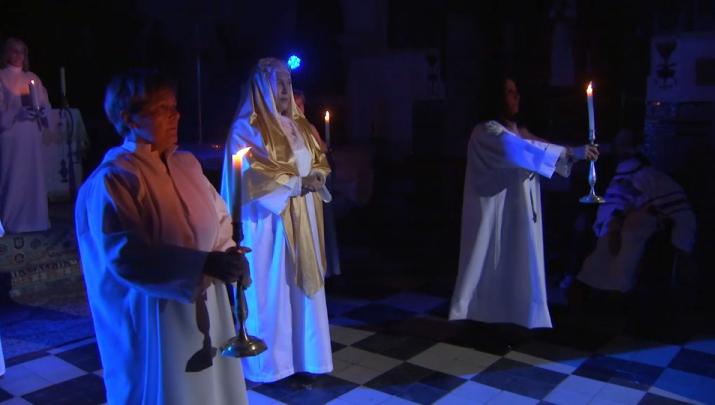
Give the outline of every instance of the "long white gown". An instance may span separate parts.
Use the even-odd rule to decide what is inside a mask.
[[[449,320],[466,319],[495,323],[512,323],[531,328],[552,326],[547,304],[545,284],[541,205],[539,175],[550,178],[555,171],[566,176],[570,173],[570,165],[563,147],[525,138],[527,134],[517,134],[517,127],[509,130],[494,120],[476,126],[469,141],[464,192],[459,270],[449,315]]]
[[[30,106],[28,81],[35,80],[39,91],[39,102],[42,107],[50,108],[47,93],[39,78],[33,72],[26,72],[19,68],[9,65],[0,71],[0,221],[6,233],[16,233],[42,231],[50,228],[49,222],[46,181],[44,176],[42,134],[36,121],[25,121],[16,119],[23,106]]]
[[[244,202],[241,214],[245,238],[242,244],[251,248],[252,252],[247,255],[250,264],[253,283],[246,291],[249,313],[246,325],[248,333],[264,339],[268,347],[267,351],[257,356],[243,359],[244,371],[247,379],[258,382],[272,382],[286,377],[297,372],[324,373],[332,371],[332,355],[324,286],[310,297],[297,285],[281,213],[286,208],[289,198],[300,195],[301,177],[293,176],[273,191],[255,200]],[[300,134],[290,136],[297,131],[291,118],[278,117],[283,133],[287,136],[294,155],[296,165],[301,176],[307,175],[311,169],[311,155],[304,145],[305,141]],[[248,127],[234,124],[235,129],[226,141],[227,152],[234,153],[243,145],[255,143],[251,137],[256,138],[256,134],[245,133],[241,130]],[[234,182],[228,181],[233,170],[229,158],[224,161],[224,172],[221,193],[226,201],[235,201]],[[320,246],[315,207],[311,193],[306,196],[313,246]],[[322,254],[316,250],[316,258]],[[319,271],[324,274],[322,266]]]
[[[211,281],[206,290],[205,302],[209,323],[210,346],[219,347],[235,334],[225,284],[201,275],[208,251],[222,251],[233,246],[231,220],[221,198],[205,177],[197,160],[189,153],[170,151],[162,158],[147,145],[127,142],[107,152],[103,162],[81,187],[75,209],[77,234],[85,280],[103,367],[108,404],[247,404],[245,385],[240,360],[215,356],[211,366],[196,372],[185,372],[193,355],[203,347],[204,335],[198,328],[202,298],[197,299],[200,282]]]

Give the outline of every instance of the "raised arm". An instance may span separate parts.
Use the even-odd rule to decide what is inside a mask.
[[[493,121],[475,127],[471,137],[469,149],[470,155],[475,157],[479,164],[487,168],[520,168],[538,173],[546,177],[551,177],[556,169],[556,165],[560,157],[566,153],[566,148],[557,145],[524,139],[519,135],[509,131],[503,126]]]

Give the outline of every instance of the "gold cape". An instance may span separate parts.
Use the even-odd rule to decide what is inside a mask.
[[[231,156],[237,151],[245,147],[251,147],[242,164],[241,198],[243,205],[270,193],[279,187],[287,184],[291,177],[299,175],[293,152],[278,120],[278,113],[270,84],[275,70],[262,64],[263,59],[254,70],[243,96],[226,143],[221,191],[231,213],[233,207],[235,176]],[[291,197],[280,215],[284,225],[290,258],[294,264],[296,284],[310,297],[324,286],[324,275],[320,270],[326,267],[322,202],[317,193],[310,193],[303,196]],[[291,86],[290,93],[290,113],[312,156],[312,170],[322,171],[326,178],[330,171],[329,164],[316,139],[312,136],[310,124],[295,105]],[[312,198],[314,202],[319,242],[318,250],[314,246],[305,198]],[[316,251],[321,253],[316,258]],[[322,266],[317,266],[320,259]],[[225,188],[231,190],[227,194]]]

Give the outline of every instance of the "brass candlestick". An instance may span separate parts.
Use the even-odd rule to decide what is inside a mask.
[[[267,345],[262,339],[248,334],[245,325],[248,315],[248,309],[244,289],[240,279],[233,288],[233,295],[234,301],[233,310],[234,316],[237,320],[238,324],[238,333],[226,343],[221,349],[222,356],[238,358],[255,356],[267,350]],[[243,238],[241,223],[239,220],[238,224],[234,223],[234,238],[238,247]]]

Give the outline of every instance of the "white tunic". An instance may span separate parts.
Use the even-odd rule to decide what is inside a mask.
[[[309,298],[296,283],[283,222],[280,215],[291,196],[301,195],[301,179],[295,175],[284,185],[257,200],[245,201],[241,212],[244,236],[242,244],[251,248],[252,252],[247,255],[250,264],[253,283],[246,291],[249,314],[246,324],[248,333],[263,338],[269,349],[260,355],[243,359],[244,371],[247,379],[258,382],[273,382],[298,372],[325,373],[332,371],[332,358],[325,292],[323,287]],[[279,120],[284,133],[288,138],[301,177],[309,174],[311,167],[311,155],[292,120],[281,116]],[[312,198],[306,198],[314,246],[320,246],[315,209]],[[226,145],[233,153],[245,144],[241,133],[233,132]],[[225,172],[221,191],[224,198],[233,202],[233,184],[226,184]],[[230,163],[224,162],[224,171],[233,169]]]
[[[551,327],[545,285],[540,188],[538,175],[549,177],[556,171],[563,175],[569,175],[570,165],[565,158],[565,147],[526,139],[502,126],[493,121],[476,125],[469,141],[464,193],[459,271],[451,304],[449,320],[470,319],[484,322],[513,323],[530,328]]]
[[[0,221],[5,232],[12,233],[42,231],[50,228],[48,212],[47,194],[43,164],[42,132],[35,121],[25,121],[16,119],[23,106],[30,106],[28,82],[33,79],[38,84],[40,105],[49,109],[47,94],[39,78],[33,72],[25,72],[15,66],[8,66],[0,71]]]
[[[231,220],[221,198],[203,175],[198,161],[189,153],[170,151],[162,158],[147,144],[126,143],[108,151],[103,162],[81,187],[76,205],[76,228],[85,280],[103,367],[108,404],[239,404],[247,402],[240,360],[218,356],[213,358],[213,365],[198,372],[185,372],[189,359],[201,348],[204,338],[197,325],[197,305],[193,302],[198,295],[200,281],[210,279],[201,275],[207,251],[222,251],[233,246]],[[218,348],[235,334],[225,285],[215,279],[206,290],[206,305],[209,316],[211,345]]]

